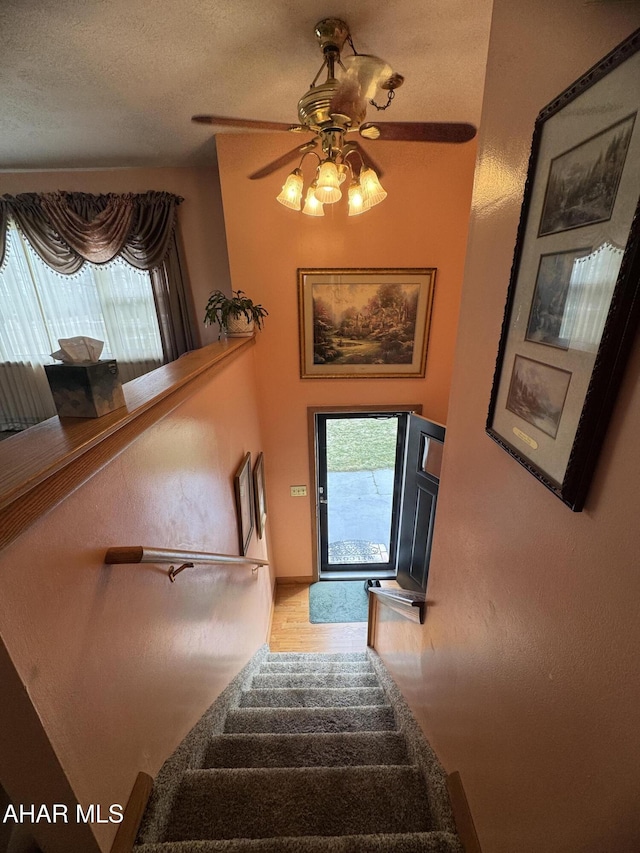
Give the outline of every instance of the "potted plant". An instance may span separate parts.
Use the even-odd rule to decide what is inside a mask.
[[[262,328],[263,318],[268,315],[268,311],[261,305],[254,303],[242,290],[232,291],[232,296],[228,297],[224,292],[217,290],[212,292],[206,305],[204,321],[206,325],[217,323],[220,329],[219,339],[224,330],[228,337],[243,337],[253,335],[254,324],[258,329]]]

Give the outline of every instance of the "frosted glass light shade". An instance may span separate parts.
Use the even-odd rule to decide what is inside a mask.
[[[352,181],[348,191],[348,215],[351,216],[358,215],[368,210],[369,206],[366,201],[365,197],[359,182],[355,180]]]
[[[318,201],[331,204],[340,200],[342,196],[339,186],[339,178],[336,164],[329,160],[321,164],[318,174],[317,183],[317,187],[315,191],[315,196]]]
[[[309,188],[305,199],[305,203],[302,212],[307,215],[314,216],[324,216],[323,204],[315,197],[316,183],[314,182]]]
[[[300,211],[303,186],[303,177],[300,169],[295,169],[287,178],[281,192],[275,199],[287,208]]]
[[[383,189],[375,172],[370,167],[364,167],[360,173],[360,181],[365,197],[371,207],[383,201],[387,196],[387,192]]]

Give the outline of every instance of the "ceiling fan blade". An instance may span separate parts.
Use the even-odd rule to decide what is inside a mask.
[[[232,127],[244,129],[249,129],[271,131],[305,131],[309,129],[301,125],[295,125],[279,122],[271,122],[267,121],[225,117],[210,115],[194,115],[191,120],[196,123],[207,124],[222,127]]]
[[[361,136],[367,139],[379,139],[385,141],[408,141],[427,142],[460,143],[466,142],[474,138],[477,132],[474,125],[466,123],[437,122],[433,123],[413,122],[367,122],[360,125],[359,131]]]
[[[316,147],[316,141],[314,141],[296,147],[249,176],[249,180],[256,180],[266,177],[281,168],[298,159],[304,154]]]

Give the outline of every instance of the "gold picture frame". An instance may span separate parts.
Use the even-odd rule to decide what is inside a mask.
[[[436,276],[436,268],[407,269],[298,269],[298,283],[300,338],[300,374],[303,379],[340,379],[421,378],[425,376],[427,352]]]

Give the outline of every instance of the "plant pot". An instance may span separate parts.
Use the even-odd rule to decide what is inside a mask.
[[[248,320],[244,314],[237,316],[230,316],[227,318],[226,331],[226,335],[233,338],[240,337],[249,337],[253,335],[254,329],[254,319]]]

